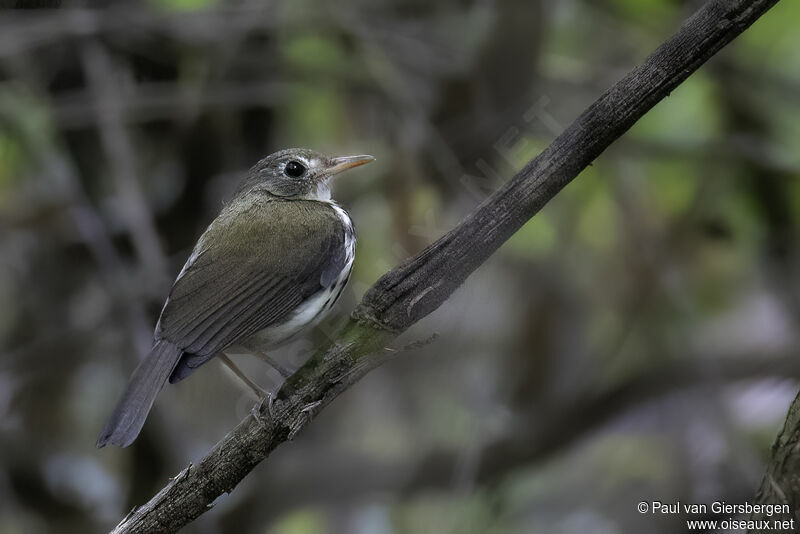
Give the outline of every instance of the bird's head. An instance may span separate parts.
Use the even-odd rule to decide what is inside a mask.
[[[275,196],[290,199],[305,199],[326,201],[330,199],[330,181],[335,175],[352,168],[374,161],[374,157],[367,155],[336,157],[328,157],[312,150],[300,148],[291,148],[274,153],[261,160],[250,170],[240,186],[238,193],[239,195],[257,191],[264,191]]]

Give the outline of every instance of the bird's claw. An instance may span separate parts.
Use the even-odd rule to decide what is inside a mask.
[[[264,418],[262,416],[262,409],[266,400],[267,406],[267,413],[269,414],[270,418],[274,420],[274,411],[275,395],[270,392],[264,391],[264,395],[260,396],[259,400],[254,405],[252,411],[253,416],[263,425],[265,424]]]

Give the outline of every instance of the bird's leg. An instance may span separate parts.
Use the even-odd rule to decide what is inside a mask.
[[[266,363],[272,367],[285,379],[290,377],[293,373],[288,369],[282,365],[273,358],[261,351],[251,348],[249,348],[252,354]]]
[[[251,339],[243,341],[229,347],[225,352],[230,355],[252,355],[263,361],[278,372],[284,380],[289,377],[294,373],[276,360],[265,353],[262,349],[262,347],[258,342]]]
[[[233,363],[233,361],[224,353],[220,352],[217,356],[222,364],[228,367],[233,373],[256,397],[258,399],[270,398],[270,394],[253,381],[249,379],[241,369]]]

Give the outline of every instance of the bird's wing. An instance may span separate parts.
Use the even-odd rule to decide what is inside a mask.
[[[202,362],[232,344],[245,339],[262,329],[280,321],[305,300],[323,288],[331,271],[341,272],[345,264],[345,225],[332,208],[308,201],[280,201],[259,199],[244,207],[239,206],[235,213],[229,205],[201,237],[190,259],[173,286],[156,328],[155,338],[171,341],[189,355],[200,356]]]

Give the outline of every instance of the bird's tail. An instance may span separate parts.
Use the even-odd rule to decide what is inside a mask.
[[[140,363],[132,375],[124,393],[118,402],[97,441],[97,447],[100,448],[110,443],[122,447],[130,445],[138,435],[153,404],[155,398],[174,369],[182,355],[182,350],[173,344],[165,340],[157,340],[147,357]]]

